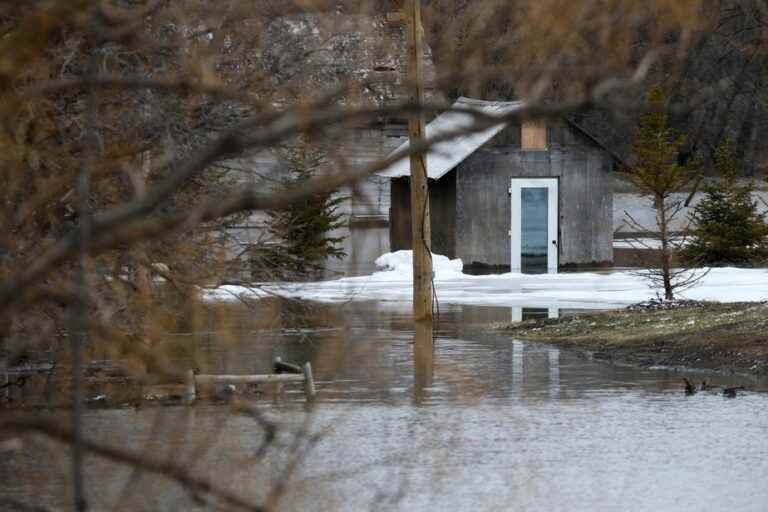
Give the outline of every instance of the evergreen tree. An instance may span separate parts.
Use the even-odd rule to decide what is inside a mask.
[[[667,115],[664,110],[666,102],[664,93],[660,87],[653,87],[648,94],[648,101],[651,111],[641,117],[633,150],[637,164],[626,173],[627,178],[642,195],[650,198],[656,214],[656,225],[654,229],[641,225],[628,215],[627,223],[638,231],[658,231],[660,246],[657,250],[657,265],[639,273],[651,281],[652,285],[663,288],[666,300],[674,299],[674,290],[689,285],[695,280],[694,276],[684,270],[672,268],[672,256],[676,245],[674,235],[671,231],[672,222],[682,210],[681,202],[672,200],[672,195],[680,191],[700,174],[695,163],[684,165],[679,162],[679,153],[686,140],[683,136],[675,133],[668,125]]]
[[[342,259],[346,254],[340,246],[345,237],[331,237],[330,232],[343,226],[343,214],[339,212],[339,206],[346,198],[329,194],[315,194],[306,200],[292,205],[286,209],[268,212],[267,231],[271,239],[269,244],[258,248],[252,261],[252,271],[255,278],[299,279],[315,277],[324,269],[324,264],[328,258]],[[286,168],[277,182],[278,187],[295,188],[316,175],[324,163],[324,153],[305,142],[300,142],[294,147],[282,151],[280,157]]]
[[[736,147],[730,139],[726,139],[716,150],[715,164],[720,180],[709,184],[705,188],[705,197],[694,209],[690,217],[694,226],[689,243],[681,252],[681,256],[687,263],[705,266],[719,266],[730,265],[749,266],[765,262],[768,258],[768,225],[764,216],[758,212],[758,206],[752,195],[755,189],[753,181],[739,186],[738,179],[741,163],[736,154]]]

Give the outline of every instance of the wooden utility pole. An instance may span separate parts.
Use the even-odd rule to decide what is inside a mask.
[[[413,301],[414,319],[418,321],[432,320],[433,310],[433,293],[430,219],[426,159],[423,153],[410,155],[411,178],[410,182],[411,196],[413,271]],[[422,57],[422,35],[420,0],[406,0],[404,5],[407,37],[408,55],[407,74],[410,104],[421,105],[423,100]],[[424,116],[422,112],[414,112],[409,117],[409,139],[411,148],[422,143],[425,136]]]

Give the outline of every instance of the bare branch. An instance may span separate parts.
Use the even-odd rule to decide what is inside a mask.
[[[196,494],[208,494],[228,505],[238,509],[254,512],[263,512],[265,508],[253,504],[234,494],[217,486],[208,480],[190,473],[187,469],[167,460],[157,460],[142,453],[136,453],[83,438],[82,443],[83,449],[98,456],[168,478],[178,483]],[[0,430],[22,434],[32,432],[42,434],[54,440],[65,443],[71,443],[73,439],[72,431],[53,419],[49,419],[19,416],[0,417]]]

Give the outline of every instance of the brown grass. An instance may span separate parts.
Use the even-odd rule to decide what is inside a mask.
[[[557,320],[530,321],[506,326],[502,329],[516,338],[593,351],[595,357],[645,366],[675,366],[743,373],[768,373],[768,303],[737,303],[733,304],[703,303],[697,306],[661,311],[630,311],[624,310],[569,317]]]

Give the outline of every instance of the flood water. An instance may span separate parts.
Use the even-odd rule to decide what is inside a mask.
[[[312,361],[320,396],[313,413],[306,412],[301,388],[286,388],[282,398],[256,400],[258,409],[293,430],[310,418],[309,430],[322,436],[298,465],[280,505],[280,510],[394,510],[649,511],[720,510],[763,511],[768,509],[768,394],[750,391],[733,400],[705,393],[684,397],[680,372],[642,370],[593,361],[585,354],[516,341],[487,327],[531,314],[552,314],[546,310],[520,312],[509,308],[453,306],[444,308],[433,335],[416,331],[408,315],[382,303],[368,302],[322,307],[325,320],[256,330],[254,312],[243,310],[239,322],[226,333],[209,332],[195,357],[201,370],[228,373],[267,372],[274,356],[295,362]],[[194,406],[89,410],[85,419],[87,438],[143,451],[158,459],[182,462],[189,470],[257,503],[265,503],[266,489],[283,475],[291,450],[291,435],[278,435],[282,446],[258,456],[265,434],[251,418],[230,414],[229,405],[201,402]],[[0,495],[57,509],[69,509],[68,454],[50,443],[38,439],[0,452]],[[123,467],[92,456],[87,461],[88,492],[94,510],[206,510],[191,495],[162,477],[135,474]],[[743,378],[684,374],[690,377],[762,388],[764,384]]]

